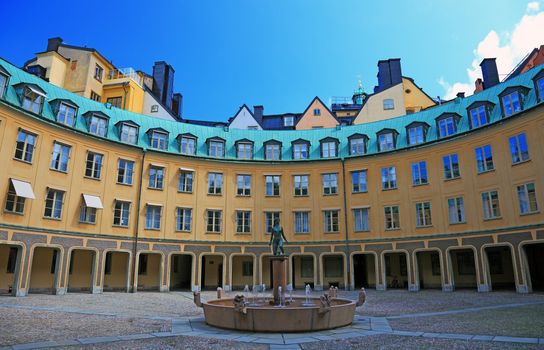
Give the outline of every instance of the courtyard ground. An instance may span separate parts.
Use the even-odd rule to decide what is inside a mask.
[[[400,290],[382,292],[368,290],[366,304],[358,309],[352,326],[322,332],[295,334],[266,334],[228,331],[212,328],[204,324],[202,311],[194,305],[191,292],[156,293],[152,292],[88,294],[71,293],[63,296],[35,295],[19,298],[0,296],[0,348],[18,349],[22,348],[119,349],[306,349],[327,349],[340,347],[344,350],[361,348],[464,349],[529,349],[544,348],[544,294],[517,294],[513,292],[478,293],[474,291],[459,291],[448,293],[437,291],[421,291],[416,293]],[[339,296],[356,300],[357,292],[339,292]],[[215,298],[215,292],[203,292],[203,299]]]

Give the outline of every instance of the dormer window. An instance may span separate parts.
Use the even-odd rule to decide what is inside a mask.
[[[490,111],[492,110],[493,104],[484,100],[483,102],[476,102],[472,104],[467,108],[469,117],[470,124],[472,129],[478,128],[488,124],[490,119]]]
[[[120,141],[132,144],[137,144],[138,140],[138,135],[139,127],[137,124],[130,122],[122,122],[120,126],[119,133],[119,135]]]
[[[445,113],[440,116],[436,119],[438,135],[439,139],[453,135],[457,132],[457,123],[460,118],[459,114]]]
[[[235,143],[236,147],[237,157],[239,159],[252,159],[253,157],[253,142],[249,140],[245,139],[244,140],[240,140]]]
[[[218,138],[211,138],[207,140],[208,146],[208,154],[210,157],[214,157],[221,158],[225,157],[225,140],[222,139],[217,137]]]
[[[8,72],[0,66],[0,99],[4,98],[5,94],[7,90],[9,80],[9,76],[10,76]]]
[[[108,128],[108,118],[105,114],[101,113],[96,113],[88,112],[86,114],[89,119],[88,124],[89,133],[102,137],[106,137]]]
[[[283,120],[284,127],[290,127],[294,126],[294,116],[285,116],[284,115]]]
[[[513,115],[523,110],[523,102],[525,95],[528,91],[527,87],[519,86],[514,86],[506,89],[498,96],[500,100],[503,114],[503,117],[508,117]]]
[[[542,69],[534,78],[533,77],[535,86],[536,92],[536,94],[538,102],[544,102],[544,69]],[[1,86],[0,84],[0,88],[1,90]],[[2,96],[0,93],[0,97]]]
[[[360,134],[354,134],[349,137],[348,138],[350,146],[350,155],[362,155],[367,153],[367,144],[368,138],[366,135]]]
[[[308,159],[309,157],[309,149],[310,143],[305,140],[299,139],[292,142],[292,158],[296,160],[304,159]]]
[[[180,153],[188,155],[192,155],[196,154],[196,144],[197,140],[196,136],[195,136],[191,134],[181,134],[179,135],[178,136],[178,140],[180,148]]]
[[[315,108],[313,111],[313,115],[316,116],[320,116],[321,114],[321,110],[319,108]]]
[[[264,143],[265,149],[265,159],[268,160],[280,160],[281,158],[281,142],[274,140],[269,140]]]
[[[77,108],[74,106],[65,102],[60,102],[59,105],[57,116],[57,122],[61,123],[68,126],[73,126],[75,121],[75,119],[77,112]]]
[[[337,139],[330,137],[320,140],[321,148],[321,157],[324,158],[334,158],[338,156],[338,148],[339,142]]]
[[[406,127],[407,131],[407,141],[408,145],[415,145],[423,143],[426,141],[426,136],[429,125],[423,122],[413,122]]]
[[[378,141],[378,151],[381,152],[390,151],[395,149],[396,147],[396,137],[399,133],[395,130],[391,129],[383,129],[383,130],[377,133]]]
[[[46,96],[45,92],[37,86],[33,85],[26,85],[23,90],[22,105],[23,108],[29,111],[37,114],[41,114]]]
[[[150,146],[155,149],[162,150],[167,150],[168,148],[168,132],[167,132],[162,129],[159,129],[155,130],[150,130],[149,134],[150,142]]]

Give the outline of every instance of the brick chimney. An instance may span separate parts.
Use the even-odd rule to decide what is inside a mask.
[[[53,51],[57,51],[59,46],[62,44],[63,40],[63,39],[59,37],[54,37],[56,38],[49,38],[48,40],[46,52]]]
[[[260,105],[258,105],[253,107],[254,111],[253,114],[256,121],[260,124],[262,124],[263,113],[264,111],[264,106]]]
[[[484,83],[482,79],[481,78],[477,78],[475,82],[475,88],[474,93],[476,93],[484,90]]]

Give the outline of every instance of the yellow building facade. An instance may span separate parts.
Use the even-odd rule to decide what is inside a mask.
[[[0,60],[0,77],[5,77],[0,96],[0,183],[5,189],[0,196],[0,291],[21,296],[39,291],[48,293],[190,289],[223,287],[228,290],[259,284],[271,285],[269,233],[271,222],[279,217],[288,241],[284,249],[289,256],[289,282],[299,289],[310,283],[316,290],[334,285],[348,289],[367,287],[383,290],[390,288],[437,288],[447,291],[469,287],[483,292],[506,287],[525,293],[542,287],[542,259],[544,248],[544,137],[544,109],[538,83],[544,74],[536,69],[465,100],[387,121],[344,127],[288,131],[232,130],[163,121],[129,112],[113,113],[105,106],[53,86]],[[472,111],[483,104],[487,122],[478,127],[472,123]],[[74,123],[67,123],[59,103],[75,106]],[[514,95],[524,100],[522,105],[501,103]],[[25,99],[33,93],[32,104]]]

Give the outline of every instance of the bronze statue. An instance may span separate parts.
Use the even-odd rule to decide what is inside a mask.
[[[271,232],[271,236],[270,240],[269,245],[272,245],[273,253],[274,256],[285,255],[285,253],[283,247],[283,242],[287,243],[287,239],[285,237],[283,229],[279,224],[279,220],[276,219],[272,228]],[[281,255],[280,253],[281,250]]]

